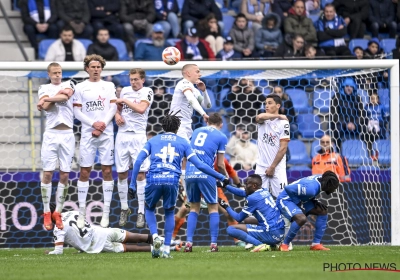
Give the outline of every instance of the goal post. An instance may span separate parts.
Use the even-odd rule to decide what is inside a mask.
[[[251,71],[251,76],[257,79],[277,80],[289,78],[294,79],[310,79],[314,77],[329,80],[333,77],[342,77],[360,75],[376,70],[387,69],[389,73],[390,113],[390,150],[391,156],[390,163],[391,185],[389,192],[390,202],[390,244],[400,246],[400,224],[398,220],[400,216],[400,160],[399,89],[399,60],[281,60],[279,61],[193,61],[189,62],[183,61],[172,67],[161,62],[108,62],[101,76],[122,74],[132,68],[141,68],[152,73],[152,78],[167,76],[172,79],[178,79],[182,77],[181,72],[182,66],[189,63],[197,63],[205,79],[209,75],[220,78],[230,78],[231,72],[238,71],[234,78],[247,76]],[[0,76],[10,76],[43,77],[49,62],[1,62],[0,67]],[[59,62],[62,67],[65,76],[82,77],[88,77],[84,71],[82,62]],[[33,125],[33,112],[36,107],[30,91],[29,98],[24,102],[29,102],[30,108],[29,116]],[[35,96],[35,86],[29,81],[29,86]],[[384,244],[384,240],[373,243]],[[30,154],[35,155],[34,148]],[[29,134],[33,134],[32,126]],[[35,138],[31,135],[32,143]],[[346,223],[350,222],[344,217]],[[42,75],[35,71],[43,72]]]

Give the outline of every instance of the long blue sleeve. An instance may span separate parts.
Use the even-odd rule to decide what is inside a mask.
[[[242,211],[240,213],[236,213],[231,207],[228,207],[226,210],[230,216],[236,220],[236,221],[240,223],[241,222],[246,218],[248,217],[248,214],[247,214]]]
[[[211,176],[222,181],[225,179],[225,176],[217,172],[213,169],[205,164],[195,155],[194,155],[189,158],[188,157],[188,161],[195,165],[198,169],[206,174]]]
[[[239,188],[233,187],[230,185],[229,184],[226,188],[229,192],[235,195],[242,197],[246,197],[246,195],[245,190],[243,190]]]
[[[142,150],[139,154],[134,164],[132,172],[131,180],[130,185],[129,187],[135,190],[136,190],[136,180],[141,166],[144,161],[148,156],[146,152]]]

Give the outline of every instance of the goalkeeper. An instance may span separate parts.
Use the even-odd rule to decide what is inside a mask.
[[[283,191],[279,194],[276,202],[280,211],[283,216],[291,221],[291,225],[289,231],[280,247],[280,251],[289,251],[289,248],[288,244],[293,240],[299,230],[307,221],[307,215],[317,215],[315,226],[315,232],[313,241],[310,250],[319,251],[327,251],[331,249],[325,248],[320,242],[324,234],[327,224],[328,215],[327,214],[327,206],[318,201],[315,197],[320,193],[325,192],[328,196],[337,189],[339,185],[339,180],[336,174],[331,171],[327,171],[320,175],[315,175],[303,178],[285,187]]]

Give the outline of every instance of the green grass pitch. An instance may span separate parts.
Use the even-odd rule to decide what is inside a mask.
[[[184,279],[218,280],[227,279],[236,280],[271,279],[275,280],[330,279],[360,279],[364,280],[373,279],[400,279],[400,272],[374,271],[359,271],[337,272],[324,271],[324,263],[358,263],[364,267],[365,263],[394,264],[396,270],[400,270],[400,247],[380,246],[330,246],[331,251],[325,252],[321,251],[315,252],[304,246],[296,246],[292,252],[269,252],[251,253],[241,248],[233,247],[220,247],[220,253],[209,253],[207,247],[193,247],[193,253],[172,252],[174,259],[152,259],[150,253],[132,253],[114,254],[110,253],[92,254],[77,254],[75,249],[65,249],[63,255],[44,255],[45,249],[0,249],[0,279],[36,279],[43,280],[80,279],[84,280],[99,279],[135,279],[139,280],[150,279],[158,280],[171,279],[175,280]]]

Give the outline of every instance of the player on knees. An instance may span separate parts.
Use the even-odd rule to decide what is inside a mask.
[[[326,248],[320,243],[326,229],[328,216],[327,206],[318,201],[315,197],[321,192],[325,192],[328,196],[337,189],[339,185],[339,181],[337,175],[331,171],[327,171],[320,175],[315,175],[304,178],[294,182],[286,187],[279,195],[277,199],[277,204],[281,214],[291,221],[291,226],[289,231],[280,247],[280,251],[289,251],[288,244],[293,240],[300,229],[307,221],[307,215],[318,215],[315,224],[315,234],[310,250],[331,250]]]
[[[246,197],[246,201],[245,206],[240,213],[236,213],[224,200],[219,200],[220,205],[226,209],[229,215],[233,217],[237,222],[241,222],[251,215],[257,220],[258,224],[238,224],[227,227],[227,233],[231,236],[257,246],[250,252],[258,252],[271,250],[271,245],[275,245],[281,242],[284,236],[284,231],[285,225],[282,217],[273,199],[268,190],[262,188],[262,180],[260,176],[256,174],[253,174],[248,177],[245,182],[245,190],[235,188],[231,186],[227,186],[227,190],[241,197]]]
[[[186,173],[187,195],[190,205],[190,211],[187,222],[187,240],[185,248],[185,252],[192,252],[193,237],[197,224],[197,220],[200,209],[201,194],[203,196],[208,208],[209,216],[209,226],[211,238],[211,242],[210,246],[211,252],[218,252],[217,242],[219,230],[219,221],[217,188],[215,178],[208,176],[195,167],[193,164],[188,164]],[[227,138],[220,130],[223,124],[221,116],[217,113],[213,113],[208,120],[208,126],[199,128],[194,131],[193,136],[190,143],[193,150],[201,161],[209,166],[213,166],[215,154],[219,172],[225,175],[226,171],[224,161],[225,150],[227,143]]]
[[[63,205],[68,192],[68,178],[71,167],[75,149],[75,140],[73,132],[73,104],[71,96],[74,94],[74,84],[72,81],[62,82],[62,71],[61,66],[54,62],[48,65],[47,70],[50,81],[50,84],[41,85],[38,90],[39,100],[37,107],[39,111],[45,110],[46,114],[46,126],[43,138],[41,153],[41,159],[43,167],[43,175],[41,183],[41,191],[44,210],[44,226],[46,230],[51,230],[53,227],[52,217],[58,228],[63,229],[63,224],[60,214],[63,208]],[[60,180],[58,184],[56,196],[56,208],[52,215],[50,211],[50,202],[52,194],[52,177],[58,161],[60,168]]]
[[[115,118],[116,122],[119,127],[115,145],[115,155],[116,169],[118,173],[118,191],[121,202],[121,211],[120,215],[119,226],[125,226],[128,216],[131,212],[128,206],[127,200],[128,192],[128,184],[127,180],[129,167],[136,159],[141,149],[147,141],[146,136],[146,130],[150,108],[153,101],[153,93],[152,88],[144,87],[145,77],[145,71],[142,69],[132,69],[129,73],[130,82],[131,86],[124,87],[120,94],[120,98],[115,102],[119,105]],[[149,161],[146,159],[140,169],[136,183],[139,209],[136,224],[137,228],[143,228],[145,224],[144,213],[144,191],[146,184],[145,172],[149,170]]]
[[[93,54],[85,56],[84,63],[84,69],[89,75],[89,79],[79,83],[76,87],[74,98],[74,113],[76,118],[82,122],[82,134],[80,142],[80,176],[77,185],[78,187],[79,217],[77,224],[79,228],[83,228],[85,219],[86,209],[86,200],[89,187],[89,176],[98,150],[101,165],[103,180],[103,192],[104,204],[103,213],[100,225],[103,227],[109,227],[109,215],[114,183],[112,176],[112,166],[114,163],[114,136],[112,120],[117,110],[116,102],[117,98],[115,94],[115,85],[111,82],[101,80],[101,73],[106,63],[100,55]]]
[[[131,187],[134,187],[140,167],[146,158],[150,155],[150,168],[147,174],[147,184],[145,190],[145,205],[146,213],[145,217],[153,238],[153,244],[152,257],[157,258],[161,256],[163,258],[170,258],[170,247],[172,234],[174,227],[174,212],[178,191],[178,184],[181,171],[181,166],[182,158],[185,157],[201,171],[218,179],[228,185],[228,179],[223,175],[218,173],[198,159],[188,142],[184,139],[176,135],[180,125],[180,119],[170,111],[170,114],[165,116],[162,121],[162,126],[165,133],[156,135],[147,142],[139,154],[134,166],[132,173]],[[155,212],[156,204],[163,197],[163,205],[165,216],[165,224],[164,228],[165,240],[165,246],[161,253],[161,240],[158,234]]]

